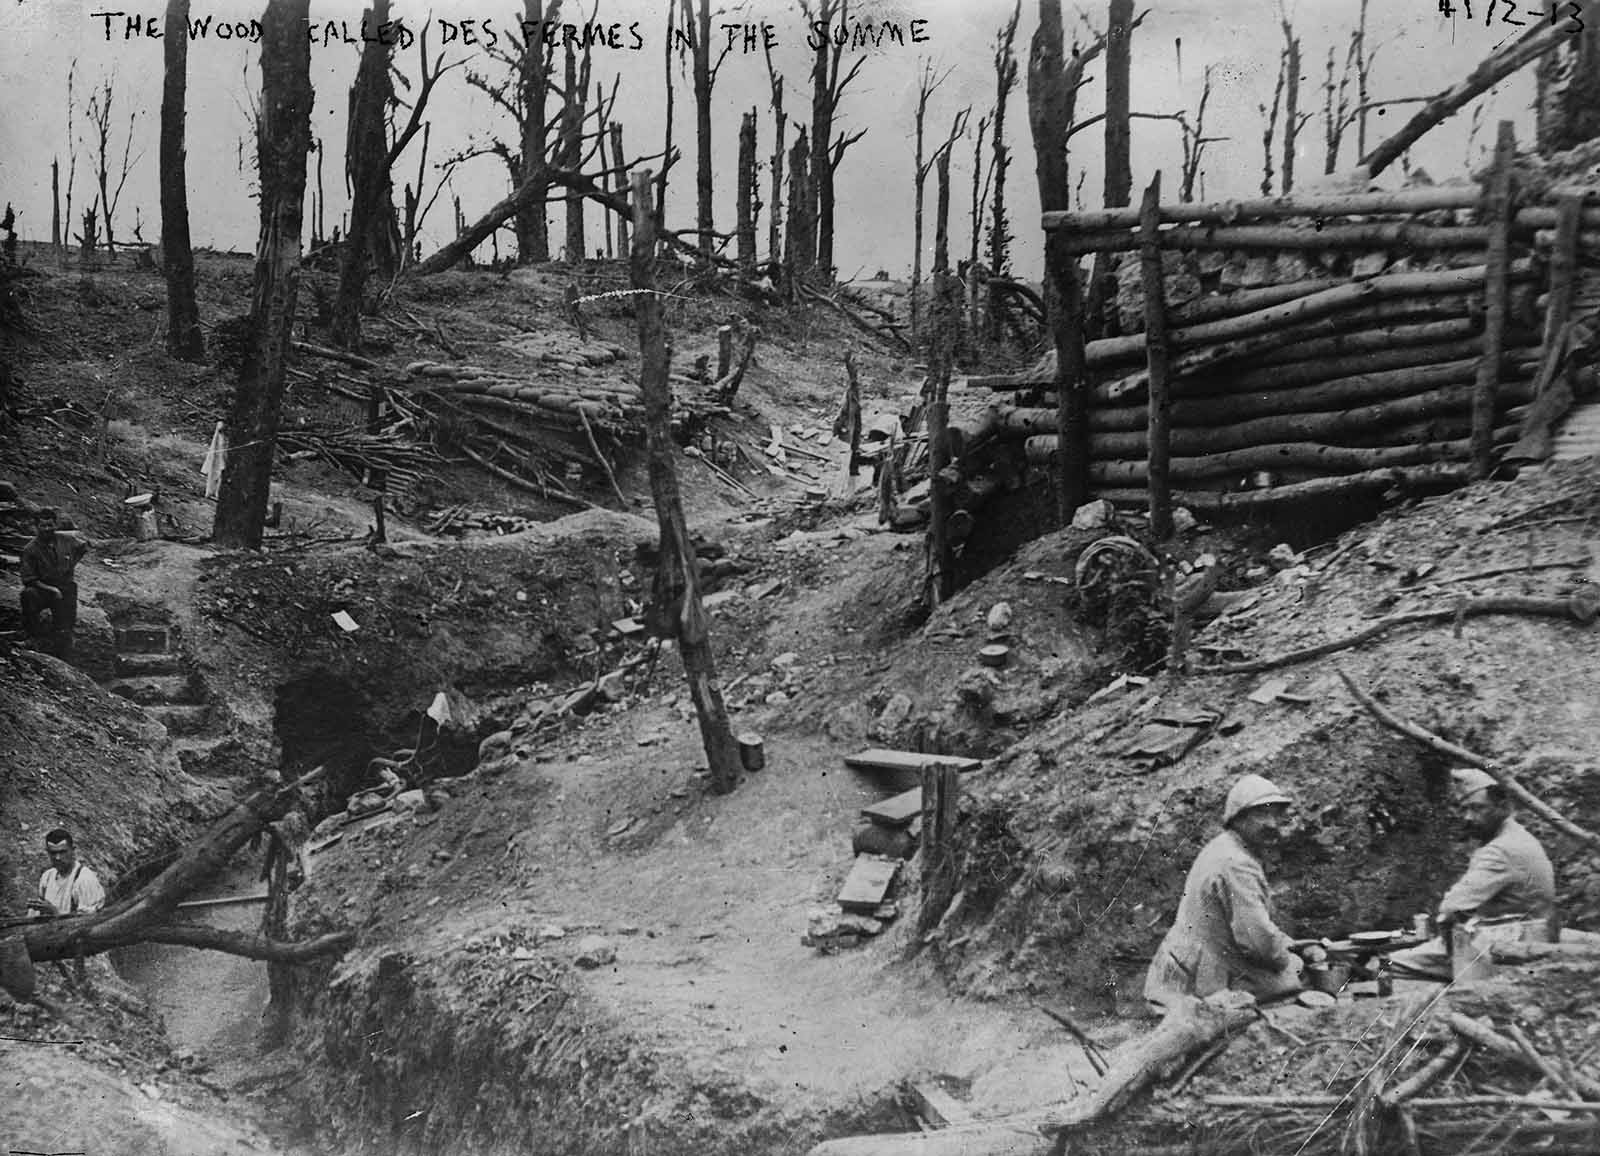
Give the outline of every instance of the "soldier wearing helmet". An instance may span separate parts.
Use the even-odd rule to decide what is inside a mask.
[[[1498,780],[1477,768],[1461,768],[1451,771],[1451,795],[1463,829],[1481,844],[1472,854],[1465,872],[1442,897],[1435,919],[1439,936],[1413,949],[1393,953],[1389,960],[1398,973],[1450,980],[1453,970],[1447,943],[1453,926],[1474,916],[1497,917],[1519,915],[1549,927],[1555,908],[1554,872],[1550,861],[1539,841],[1518,822],[1512,802]]]
[[[1144,989],[1147,1000],[1163,1009],[1182,996],[1204,997],[1225,989],[1245,990],[1260,1000],[1299,991],[1302,962],[1291,950],[1292,939],[1274,921],[1265,875],[1257,855],[1280,838],[1290,804],[1289,798],[1266,778],[1254,774],[1242,776],[1227,794],[1223,814],[1224,830],[1205,846],[1190,869],[1175,920],[1150,966]]]

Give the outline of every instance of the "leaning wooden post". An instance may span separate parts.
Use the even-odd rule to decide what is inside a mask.
[[[655,285],[656,231],[650,169],[635,172],[632,179],[633,238],[629,261],[641,350],[640,390],[644,407],[650,477],[660,536],[660,562],[655,588],[655,608],[660,628],[676,637],[699,724],[714,791],[727,794],[736,785],[741,764],[739,748],[731,730],[715,671],[706,618],[698,588],[698,577],[672,457],[669,372],[661,304]]]
[[[1556,344],[1571,315],[1574,298],[1582,215],[1585,196],[1581,193],[1571,193],[1558,198],[1557,221],[1551,259],[1549,292],[1542,346],[1547,352]],[[1548,388],[1550,383],[1540,378],[1541,389]]]
[[[1171,369],[1164,287],[1164,268],[1159,236],[1161,175],[1159,170],[1145,191],[1141,208],[1141,274],[1144,302],[1148,380],[1147,461],[1150,528],[1155,541],[1164,541],[1172,535],[1173,525],[1169,472],[1170,450],[1170,385]]]
[[[1492,469],[1494,410],[1496,394],[1501,371],[1508,300],[1509,235],[1513,209],[1512,170],[1515,147],[1513,123],[1509,120],[1500,122],[1492,172],[1487,180],[1486,199],[1489,233],[1485,281],[1485,325],[1483,351],[1478,368],[1472,400],[1471,448],[1474,473],[1479,478],[1487,477]]]
[[[921,767],[922,817],[921,853],[922,857],[922,897],[919,918],[919,933],[927,933],[939,922],[953,894],[955,880],[953,846],[959,798],[959,770],[953,765],[928,762]]]
[[[862,416],[858,375],[852,351],[847,351],[843,360],[847,378],[846,410],[847,438],[849,445],[848,476],[853,479],[858,476],[858,461],[862,428]]]

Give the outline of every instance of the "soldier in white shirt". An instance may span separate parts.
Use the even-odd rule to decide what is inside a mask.
[[[52,865],[40,877],[37,899],[29,902],[30,908],[46,915],[61,916],[91,913],[101,910],[106,898],[104,888],[95,872],[77,860],[72,835],[64,829],[56,828],[47,834],[44,847]]]

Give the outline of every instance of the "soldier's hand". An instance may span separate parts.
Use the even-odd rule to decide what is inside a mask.
[[[51,902],[41,899],[33,899],[28,904],[29,910],[37,912],[42,915],[55,916],[60,914],[57,908]]]

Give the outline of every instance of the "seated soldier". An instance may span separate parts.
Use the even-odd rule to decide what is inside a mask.
[[[77,609],[77,586],[74,575],[75,567],[87,549],[87,543],[76,533],[57,529],[57,511],[46,507],[37,513],[36,535],[23,549],[20,560],[22,582],[21,603],[24,628],[29,638],[42,639],[52,632],[69,640],[76,623]],[[51,618],[51,631],[44,630],[43,615],[47,610]]]
[[[1462,827],[1482,844],[1472,854],[1466,872],[1454,883],[1441,900],[1435,920],[1438,936],[1417,947],[1393,953],[1389,958],[1396,974],[1449,980],[1452,976],[1449,940],[1454,926],[1472,917],[1520,916],[1549,925],[1555,908],[1554,870],[1539,841],[1520,824],[1506,790],[1495,778],[1476,768],[1462,768],[1451,772],[1453,798]]]

